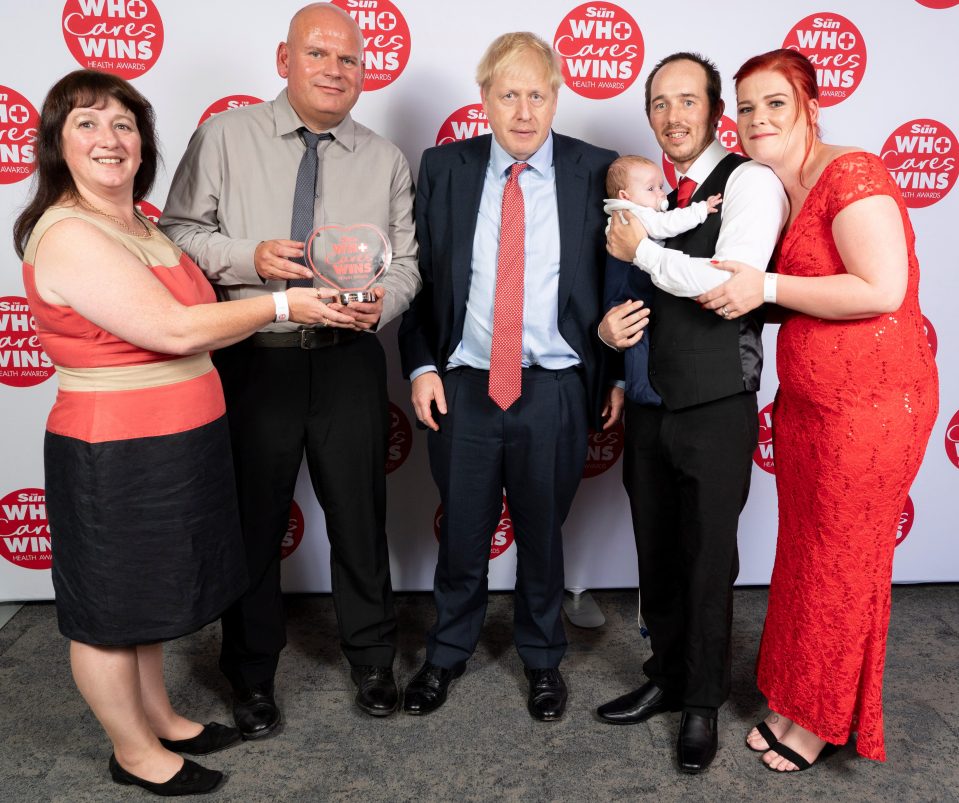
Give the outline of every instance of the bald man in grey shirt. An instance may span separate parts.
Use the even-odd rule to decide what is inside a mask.
[[[285,88],[274,101],[225,112],[210,119],[196,131],[175,175],[160,224],[166,234],[200,265],[224,301],[285,290],[287,278],[312,277],[308,269],[266,280],[255,270],[254,253],[260,243],[288,237],[296,173],[305,147],[298,131],[305,124],[294,111]],[[335,139],[320,143],[322,166],[314,222],[316,227],[332,223],[372,223],[387,235],[393,250],[392,266],[378,284],[386,288],[379,327],[403,312],[420,287],[412,209],[412,181],[407,160],[395,145],[347,116],[330,130]],[[295,331],[296,323],[273,323],[264,331]]]
[[[224,614],[220,666],[234,690],[234,718],[245,739],[268,736],[281,723],[272,683],[286,637],[280,588],[280,549],[286,533],[298,470],[305,451],[314,490],[324,511],[331,548],[331,577],[341,643],[357,688],[356,703],[364,712],[381,717],[397,709],[397,691],[391,668],[395,651],[395,623],[385,528],[385,468],[388,428],[385,356],[373,331],[403,312],[420,287],[412,214],[413,188],[408,162],[395,146],[349,117],[363,86],[362,36],[351,16],[327,2],[303,7],[293,18],[287,39],[277,49],[277,70],[288,86],[273,101],[222,113],[198,128],[176,173],[160,226],[202,268],[223,300],[276,292],[277,321],[246,341],[214,354],[227,401],[250,583],[248,592]],[[393,257],[389,271],[376,285],[374,302],[327,305],[324,326],[300,332],[283,318],[281,304],[288,281],[313,277],[302,263],[303,243],[290,239],[294,194],[306,139],[328,133],[332,140],[320,139],[313,225],[374,224],[390,239]]]

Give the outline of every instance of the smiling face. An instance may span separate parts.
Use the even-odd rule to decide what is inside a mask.
[[[783,74],[775,70],[760,70],[741,80],[737,86],[737,122],[740,140],[745,151],[751,158],[774,169],[789,168],[797,170],[806,155],[809,135],[818,118],[818,102],[810,99],[803,104],[798,103],[793,87]]]
[[[68,114],[62,132],[63,157],[79,192],[101,198],[122,199],[128,195],[132,197],[134,178],[141,164],[141,139],[133,114],[115,99],[111,98],[106,102],[94,107],[75,108]]]
[[[482,103],[494,136],[499,145],[517,161],[526,161],[539,149],[548,137],[557,106],[557,91],[550,85],[550,77],[542,62],[530,53],[522,53],[498,70],[487,88],[481,90]]]
[[[311,130],[325,131],[339,124],[354,106],[362,89],[364,77],[363,52],[363,38],[354,21],[337,7],[327,4],[319,4],[302,9],[292,20],[287,41],[277,47],[277,68],[279,75],[287,80],[288,98],[292,107]]]
[[[647,164],[639,164],[631,167],[628,174],[628,179],[625,187],[619,191],[619,197],[645,207],[661,211],[666,200],[666,193],[664,189],[664,178],[662,172],[656,166]]]
[[[723,112],[723,102],[719,101],[716,108],[710,109],[707,93],[707,78],[705,70],[700,64],[684,59],[680,59],[663,65],[653,78],[650,89],[649,122],[659,145],[675,165],[679,173],[684,173],[715,138],[716,125]]]

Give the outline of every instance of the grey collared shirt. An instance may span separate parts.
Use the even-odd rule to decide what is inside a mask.
[[[296,174],[305,146],[297,130],[304,125],[291,107],[284,89],[275,100],[217,114],[196,130],[175,174],[160,223],[161,229],[200,266],[223,300],[240,299],[285,289],[285,281],[262,281],[254,267],[254,250],[262,240],[289,239]],[[380,228],[390,239],[393,257],[388,273],[378,282],[387,290],[379,328],[404,311],[421,286],[412,213],[413,183],[407,160],[396,146],[348,116],[330,132],[336,137],[325,149],[314,217],[314,225],[370,223]],[[296,324],[271,324],[264,330],[283,331],[297,328]]]

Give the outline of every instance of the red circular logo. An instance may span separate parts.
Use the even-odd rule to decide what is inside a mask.
[[[410,55],[411,41],[409,27],[402,13],[391,0],[332,0],[333,4],[347,11],[357,23],[364,37],[364,63],[365,69],[364,92],[380,89],[396,80],[406,67]]]
[[[14,387],[27,387],[39,384],[46,380],[55,371],[52,362],[43,350],[36,332],[35,322],[26,299],[18,296],[0,297],[0,383]]]
[[[919,4],[932,9],[944,9],[953,7],[959,4],[959,0],[916,0]]]
[[[592,478],[605,472],[620,458],[624,447],[624,428],[622,423],[618,423],[608,430],[600,431],[589,430],[587,456],[582,478]]]
[[[841,15],[830,12],[822,12],[808,16],[795,24],[783,42],[782,47],[799,51],[808,58],[816,70],[820,105],[826,107],[840,103],[851,95],[862,81],[867,61],[866,46],[861,33],[851,21]]]
[[[739,139],[738,129],[735,122],[728,115],[723,115],[720,119],[717,129],[717,138],[728,152],[744,155]],[[672,162],[664,152],[662,158],[662,167],[665,179],[674,189],[677,182],[676,172]]]
[[[162,20],[153,0],[67,0],[63,8],[62,27],[64,38],[70,52],[82,67],[115,74],[125,79],[136,78],[148,71],[157,62],[163,46],[164,33]]]
[[[441,145],[471,138],[475,136],[491,133],[487,116],[481,103],[475,103],[461,107],[455,111],[444,121],[437,134],[436,145]]]
[[[156,225],[162,215],[162,211],[146,200],[138,202],[135,206],[140,212],[152,222]]]
[[[0,553],[5,559],[22,568],[38,570],[50,569],[51,563],[51,539],[45,503],[45,490],[36,488],[26,488],[9,493],[0,501]]]
[[[606,2],[582,4],[569,12],[558,27],[552,44],[562,58],[564,79],[567,86],[581,96],[593,99],[605,99],[617,96],[629,88],[639,75],[644,57],[644,43],[641,30],[631,15],[618,5]]]
[[[954,465],[959,469],[959,411],[957,411],[950,421],[945,433],[945,448],[947,456]]]
[[[906,539],[913,526],[915,515],[914,505],[911,497],[907,496],[905,507],[900,516],[899,523],[897,528],[896,543],[896,548]]]
[[[744,155],[739,139],[738,128],[734,120],[725,114],[721,116],[717,130],[717,138],[728,152]]]
[[[882,149],[881,159],[900,189],[907,206],[911,208],[921,208],[934,204],[946,196],[956,182],[959,153],[959,144],[953,132],[946,125],[931,119],[916,119],[903,124],[888,137]]]
[[[490,560],[494,559],[509,549],[514,540],[513,527],[505,495],[502,502],[501,516],[491,538]],[[434,516],[434,534],[438,542],[440,536],[440,528],[443,515],[443,508],[441,503],[438,507]]]
[[[927,317],[923,315],[922,317],[924,330],[929,346],[933,353],[934,358],[937,354],[938,346],[938,340],[936,332],[932,324]]]
[[[11,184],[29,177],[35,169],[35,144],[39,122],[38,112],[25,97],[13,89],[0,85],[0,184]]]
[[[281,560],[285,559],[291,555],[297,548],[301,542],[304,534],[305,526],[304,518],[301,510],[295,500],[291,504],[287,530],[281,543]]]
[[[412,442],[412,429],[409,419],[399,407],[390,402],[389,407],[390,426],[388,436],[388,447],[386,465],[386,473],[388,474],[399,468],[406,460],[411,450]]]
[[[221,112],[250,105],[254,105],[263,102],[262,99],[250,95],[238,94],[223,97],[209,105],[201,116],[197,124],[198,127],[211,117]]]
[[[758,416],[759,429],[758,444],[753,456],[754,463],[768,473],[775,474],[775,470],[773,446],[773,402],[760,409]]]

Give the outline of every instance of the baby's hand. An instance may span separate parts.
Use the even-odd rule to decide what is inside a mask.
[[[718,193],[708,197],[706,201],[708,213],[716,213],[718,206],[722,200],[722,195]]]

